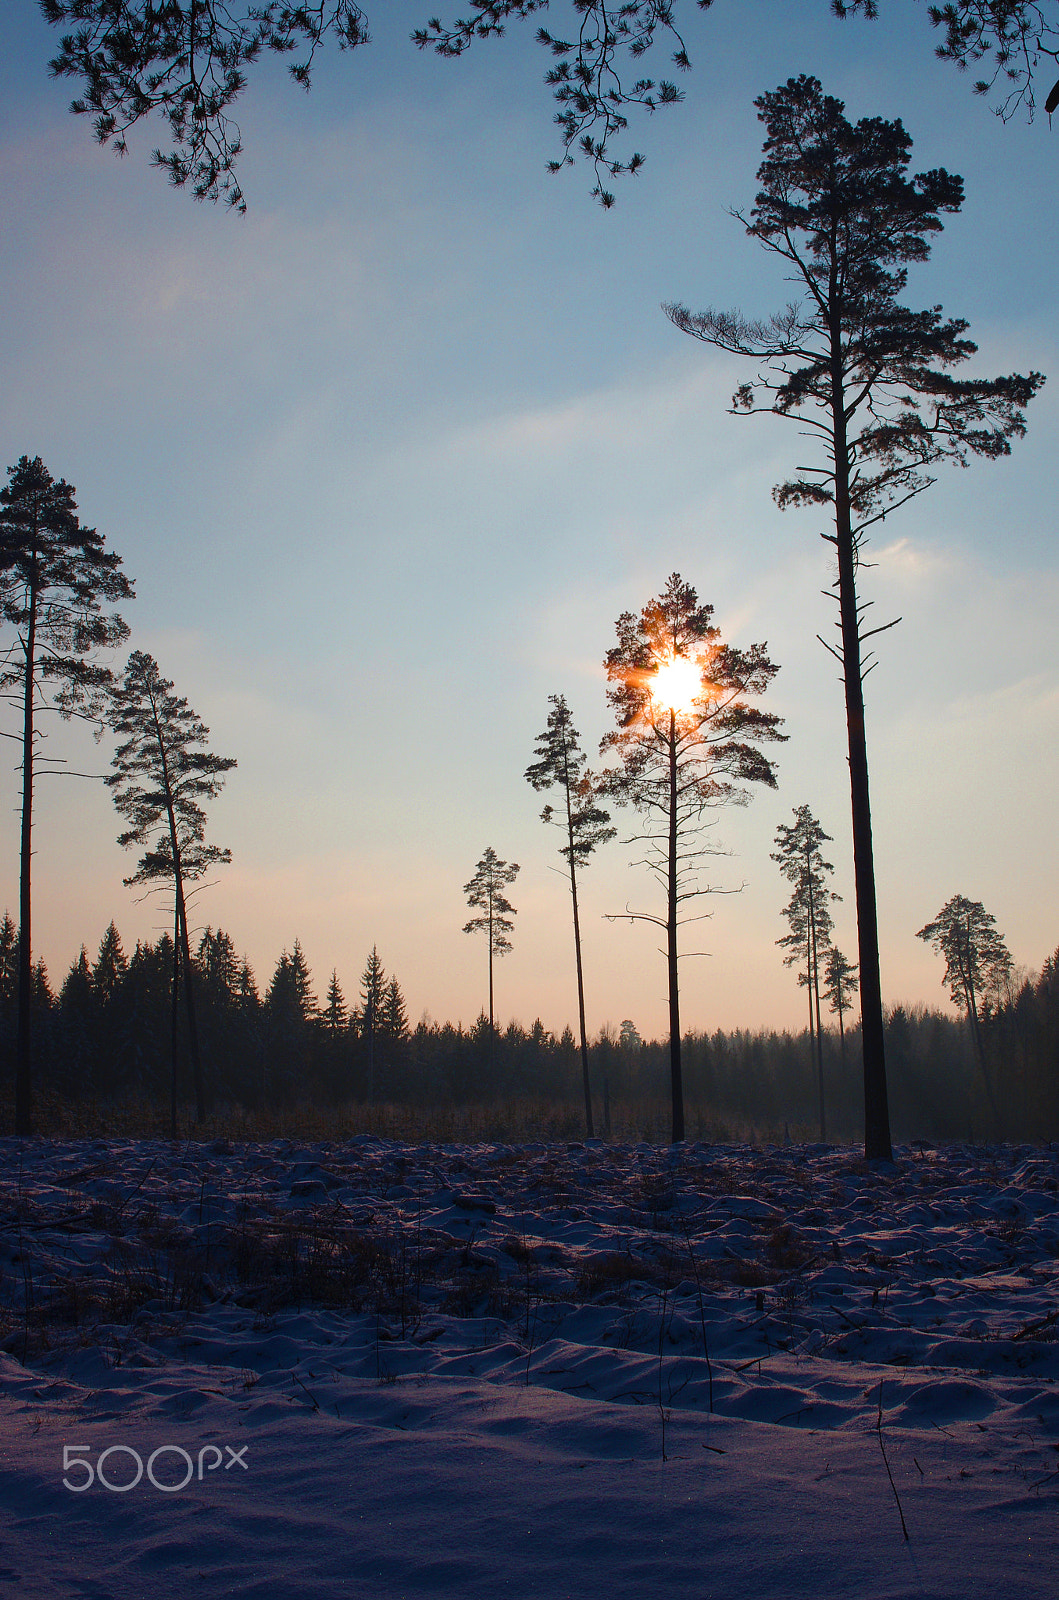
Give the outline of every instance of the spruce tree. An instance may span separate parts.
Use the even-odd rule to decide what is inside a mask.
[[[92,971],[93,987],[104,1007],[112,1001],[128,968],[128,962],[123,949],[121,938],[113,919],[101,941],[97,958]]]
[[[376,1041],[381,1029],[381,1017],[384,1005],[387,979],[377,949],[374,944],[361,978],[360,1006],[358,1017],[358,1032],[367,1045],[368,1105],[374,1105],[376,1068]]]
[[[407,1011],[402,991],[397,977],[392,974],[386,987],[382,1007],[382,1021],[386,1037],[392,1043],[398,1044],[407,1040],[409,1033]]]
[[[92,659],[98,651],[112,648],[128,637],[128,627],[116,612],[105,608],[134,596],[117,555],[106,549],[103,537],[80,523],[72,485],[54,480],[39,458],[20,457],[0,495],[0,620],[14,635],[0,663],[0,692],[19,702],[22,715],[22,778],[19,979],[15,1128],[21,1136],[32,1132],[32,1000],[33,992],[31,872],[33,853],[33,808],[37,755],[38,713],[42,705],[57,710],[62,717],[100,718],[111,673]]]
[[[332,1040],[346,1027],[348,1020],[348,1012],[343,992],[337,978],[337,970],[333,969],[326,998],[323,1019]]]

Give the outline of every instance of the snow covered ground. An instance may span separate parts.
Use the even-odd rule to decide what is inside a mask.
[[[400,1145],[365,1136],[343,1144],[185,1147],[156,1141],[0,1142],[0,1592],[32,1597],[238,1596],[418,1600],[422,1597],[617,1600],[657,1596],[755,1600],[809,1597],[1050,1600],[1059,1588],[1059,1148],[902,1150],[897,1167],[870,1167],[851,1150],[814,1147]]]

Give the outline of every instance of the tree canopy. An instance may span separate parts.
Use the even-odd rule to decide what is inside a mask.
[[[984,999],[991,990],[997,1010],[1002,1002],[1004,987],[1012,969],[1012,958],[991,914],[987,912],[981,902],[973,902],[961,895],[954,895],[916,935],[946,959],[944,981],[948,984],[952,1003],[965,1009],[991,1110],[999,1128],[1003,1120],[988,1066],[981,1025],[981,1007]]]
[[[234,169],[243,146],[232,112],[253,67],[270,54],[287,60],[292,81],[308,90],[318,50],[331,39],[344,51],[371,43],[369,18],[357,0],[207,0],[38,0],[45,20],[64,31],[50,65],[51,75],[81,82],[70,110],[92,118],[96,140],[124,154],[128,131],[142,119],[156,113],[166,121],[172,148],[151,157],[173,184],[245,212],[246,202]],[[554,14],[547,0],[470,0],[467,15],[451,20],[432,16],[410,34],[415,45],[447,58],[459,58],[477,42],[503,36],[510,25],[536,20],[535,42],[551,61],[543,78],[555,101],[561,154],[548,165],[557,172],[579,157],[593,165],[596,181],[593,193],[605,207],[614,204],[608,180],[641,169],[643,154],[617,150],[632,112],[649,113],[685,98],[672,77],[643,77],[641,66],[658,41],[678,75],[691,68],[689,52],[676,20],[681,0],[555,0],[560,19],[554,31],[539,24],[542,13]],[[1001,115],[1023,106],[1033,115],[1035,78],[1043,57],[1059,59],[1059,13],[1053,0],[961,0],[955,4],[926,6],[930,22],[945,33],[937,54],[963,68],[989,61],[993,75],[974,84],[980,94],[1002,84]],[[836,17],[878,17],[881,0],[828,0]],[[685,15],[710,10],[713,0],[684,0]]]
[[[991,993],[999,1001],[1004,982],[1012,968],[1012,959],[1002,936],[996,928],[995,919],[980,902],[973,902],[961,895],[953,895],[931,921],[918,931],[917,937],[929,943],[946,961],[944,980],[948,986],[952,1003],[967,1010],[969,1017],[977,1019],[983,999]]]

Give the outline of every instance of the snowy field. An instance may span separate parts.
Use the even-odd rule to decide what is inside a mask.
[[[216,1595],[300,1600],[518,1597],[522,1600],[787,1600],[791,1597],[1048,1600],[1059,1592],[1059,1148],[900,1150],[897,1167],[869,1167],[851,1149],[544,1145],[410,1146],[364,1137],[343,1144],[180,1147],[159,1141],[0,1142],[0,1594],[105,1600]]]

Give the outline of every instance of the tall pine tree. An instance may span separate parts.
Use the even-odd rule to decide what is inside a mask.
[[[1002,457],[1025,430],[1023,410],[1044,380],[1040,375],[958,380],[949,373],[976,352],[963,320],[945,320],[938,305],[916,311],[901,303],[909,263],[926,261],[943,212],[957,212],[963,203],[963,180],[940,169],[907,178],[912,142],[900,122],[873,117],[850,124],[841,101],[824,94],[817,79],[803,74],[755,101],[767,132],[757,198],[749,217],[736,213],[750,235],[778,259],[803,296],[767,321],[748,320],[740,311],[689,312],[682,304],[665,307],[675,326],[704,342],[757,363],[757,377],[737,390],[732,407],[741,412],[767,411],[793,421],[820,441],[820,465],[808,465],[773,491],[779,507],[829,508],[834,531],[820,535],[833,547],[841,647],[832,651],[842,667],[849,764],[861,990],[866,1156],[888,1159],[892,1156],[886,1081],[877,913],[864,713],[865,642],[882,629],[865,629],[857,581],[869,528],[934,482],[929,470],[938,462]]]
[[[173,883],[175,921],[174,998],[182,969],[198,1123],[206,1118],[205,1092],[195,1015],[193,973],[188,933],[186,885],[201,879],[213,866],[231,860],[230,850],[206,843],[204,802],[217,796],[236,760],[213,755],[207,744],[209,730],[184,699],[173,694],[173,682],[163,678],[152,656],[138,651],[130,655],[122,681],[111,689],[110,721],[121,742],[112,760],[113,773],[106,779],[117,809],[131,824],[118,840],[123,847],[138,846],[143,850],[136,872],[124,880],[126,884]],[[174,1033],[171,1118],[175,1126],[176,1053]]]
[[[537,792],[556,787],[562,797],[558,808],[547,803],[541,813],[541,821],[558,825],[565,833],[566,841],[560,850],[568,865],[572,903],[583,1085],[587,1135],[592,1138],[594,1130],[586,1026],[577,869],[586,865],[594,849],[616,836],[616,830],[609,826],[609,813],[600,806],[565,696],[549,696],[551,708],[545,729],[538,737],[535,749],[536,761],[527,768],[525,778]]]
[[[827,1138],[820,994],[820,960],[829,948],[833,923],[828,903],[840,898],[827,888],[826,875],[834,871],[833,865],[822,857],[821,845],[831,840],[813,816],[808,805],[795,808],[793,826],[779,824],[775,841],[778,848],[771,856],[794,889],[784,913],[789,925],[789,932],[776,942],[789,950],[783,964],[790,965],[805,961],[798,979],[808,990],[810,1049],[815,1051],[818,1086],[818,1102],[820,1137],[823,1142]]]
[[[0,495],[0,620],[14,635],[0,663],[0,692],[20,702],[22,717],[22,785],[18,1034],[16,1060],[16,1133],[32,1132],[32,1035],[33,995],[31,866],[33,857],[33,805],[39,707],[48,705],[64,717],[75,715],[99,719],[111,673],[92,659],[98,651],[114,647],[128,637],[128,626],[110,606],[134,596],[117,555],[106,549],[103,537],[80,523],[72,485],[54,480],[39,458],[20,457]]]
[[[464,924],[464,933],[482,932],[487,936],[489,959],[489,1038],[491,1052],[495,1041],[493,961],[510,952],[512,945],[508,936],[513,929],[513,919],[517,912],[503,892],[514,880],[520,870],[519,864],[502,861],[490,845],[479,860],[473,878],[463,887],[469,906],[481,913]]]

